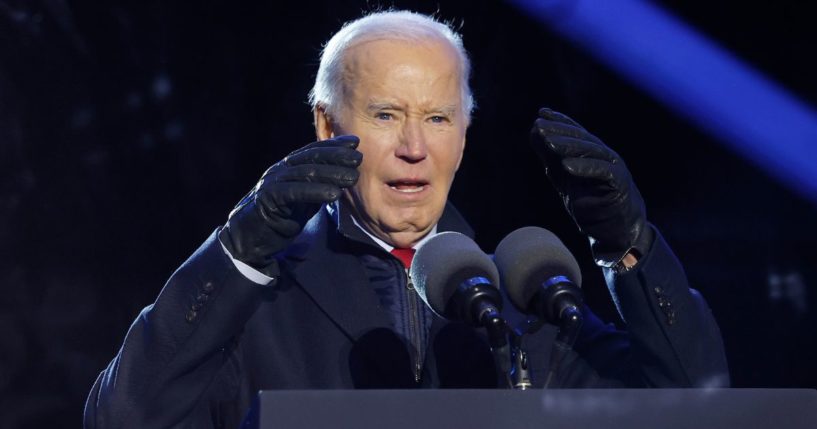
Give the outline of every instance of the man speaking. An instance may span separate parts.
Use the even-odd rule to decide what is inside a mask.
[[[497,387],[493,358],[483,334],[463,324],[446,321],[432,313],[415,292],[406,273],[413,250],[440,231],[473,232],[446,199],[463,155],[473,102],[468,83],[470,64],[459,36],[448,27],[424,15],[399,11],[371,14],[346,25],[325,45],[311,98],[317,141],[297,150],[269,168],[249,194],[231,212],[228,219],[172,276],[154,303],[143,310],[129,330],[121,350],[96,381],[85,408],[85,427],[237,427],[258,389]],[[627,325],[626,333],[603,324],[588,310],[573,353],[560,368],[560,387],[623,386],[668,387],[727,384],[728,376],[719,331],[702,296],[688,287],[681,267],[657,231],[646,221],[644,204],[622,160],[593,135],[564,115],[543,108],[533,126],[532,141],[553,183],[580,229],[589,237],[597,263],[605,268],[612,296]],[[547,326],[525,338],[534,386],[543,384],[555,330]]]

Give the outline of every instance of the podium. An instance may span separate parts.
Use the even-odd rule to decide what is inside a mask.
[[[817,390],[807,389],[569,389],[535,390],[524,391],[508,390],[319,390],[261,391],[241,428],[247,429],[356,428],[424,429],[511,428],[515,429],[550,428],[634,429],[639,428],[736,428],[817,429]]]

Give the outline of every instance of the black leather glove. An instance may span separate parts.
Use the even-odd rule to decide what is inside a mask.
[[[630,173],[619,155],[602,143],[603,142],[567,116],[549,109],[542,108],[531,132],[531,143],[545,165],[547,175],[562,198],[567,209],[581,231],[589,237],[596,264],[606,267],[614,267],[629,252],[634,251],[638,257],[647,253],[654,236],[651,227],[647,224],[644,202],[631,177]]]
[[[308,220],[326,203],[337,200],[342,195],[342,189],[354,186],[359,176],[358,167],[362,160],[362,154],[356,149],[360,140],[354,136],[340,136],[335,138],[312,143],[293,152],[267,170],[252,191],[242,199],[230,214],[226,224],[219,233],[219,239],[235,259],[245,263],[271,277],[278,276],[278,267],[273,255],[284,249],[301,231]]]

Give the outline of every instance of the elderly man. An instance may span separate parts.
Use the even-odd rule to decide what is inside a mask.
[[[462,157],[473,103],[468,85],[469,62],[458,35],[429,17],[407,12],[384,12],[366,16],[343,27],[326,45],[311,98],[318,141],[295,151],[271,167],[220,228],[173,275],[154,304],[144,309],[132,326],[119,353],[95,383],[85,410],[86,427],[236,427],[258,389],[328,388],[497,387],[493,358],[482,332],[437,317],[419,299],[406,274],[412,250],[436,233],[450,230],[473,234],[463,219],[446,199]],[[561,365],[560,386],[690,386],[726,383],[728,378],[719,332],[702,297],[688,287],[681,268],[662,239],[646,221],[642,201],[621,159],[596,138],[566,116],[543,108],[535,123],[532,141],[576,223],[590,237],[597,262],[608,270],[611,291],[629,331],[616,331],[584,309],[586,321],[573,353]],[[535,386],[542,384],[556,328],[548,325],[524,338]]]

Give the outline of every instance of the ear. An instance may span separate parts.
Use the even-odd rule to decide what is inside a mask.
[[[314,123],[316,135],[318,140],[326,140],[335,136],[333,122],[326,111],[325,106],[319,105],[314,108]]]

